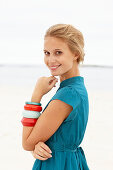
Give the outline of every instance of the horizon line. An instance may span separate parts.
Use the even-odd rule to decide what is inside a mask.
[[[9,66],[16,67],[14,66],[21,67],[33,67],[42,66],[45,64],[0,64],[0,67],[8,66],[11,67]],[[81,64],[78,66],[83,67],[95,67],[108,68],[113,68],[113,65],[103,65],[89,64]]]

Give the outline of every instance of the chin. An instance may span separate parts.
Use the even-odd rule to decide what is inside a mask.
[[[51,71],[51,75],[54,76],[58,76],[60,75],[56,73],[52,73]]]
[[[50,74],[53,76],[60,76],[57,74]]]

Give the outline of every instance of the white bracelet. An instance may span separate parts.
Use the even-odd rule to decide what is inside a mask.
[[[36,111],[24,110],[22,113],[23,117],[30,118],[37,118],[41,115],[40,112]]]

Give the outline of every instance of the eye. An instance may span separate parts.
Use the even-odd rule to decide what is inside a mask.
[[[62,53],[61,51],[56,51],[56,55],[57,53],[58,55]]]
[[[46,51],[45,52],[44,50],[44,54],[47,55],[50,53]]]

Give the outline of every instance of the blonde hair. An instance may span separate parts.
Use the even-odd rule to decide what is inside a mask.
[[[84,51],[84,41],[83,34],[77,29],[73,26],[69,24],[58,24],[51,26],[46,32],[44,38],[45,39],[47,37],[54,37],[59,38],[66,42],[71,52],[76,54],[78,56],[77,61],[79,64],[82,60],[83,63],[85,54]]]

